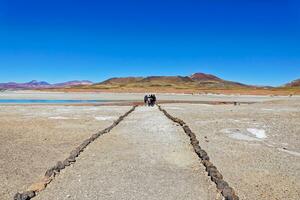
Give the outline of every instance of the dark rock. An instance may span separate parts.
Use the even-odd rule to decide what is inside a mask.
[[[59,171],[65,168],[65,165],[60,161],[58,161],[55,167],[55,170],[58,171]]]
[[[211,180],[216,183],[218,179],[219,180],[224,178],[223,177],[221,173],[217,170],[210,172]]]
[[[225,198],[225,200],[236,200],[235,198],[236,196],[234,190],[230,187],[229,186],[225,187],[222,191],[222,194]]]
[[[63,161],[63,164],[66,168],[66,166],[70,166],[71,163],[70,163],[68,159],[67,159]]]
[[[22,198],[22,194],[18,193],[17,192],[14,196],[14,200],[24,200]]]
[[[202,150],[200,146],[198,146],[198,145],[194,147],[194,151],[199,155],[200,155],[200,151]]]
[[[49,169],[48,169],[45,174],[45,176],[50,178],[51,177],[54,175],[54,168],[53,167]]]
[[[208,167],[207,170],[209,176],[211,176],[211,174],[218,171],[216,167],[214,166],[210,166],[212,167]]]
[[[201,159],[205,160],[209,160],[209,155],[208,157],[207,152],[202,149],[203,150],[200,150],[199,154],[198,154]]]
[[[93,141],[99,137],[99,135],[97,134],[93,134],[90,139],[94,140]]]
[[[69,163],[72,163],[76,161],[76,157],[75,157],[72,155],[70,155],[67,159]]]
[[[76,148],[75,150],[71,151],[70,156],[70,157],[75,158],[79,155],[79,149]]]
[[[225,181],[221,179],[217,180],[216,181],[217,189],[222,190],[227,187],[229,187],[229,184]]]
[[[198,146],[199,145],[199,141],[197,140],[192,140],[191,144],[194,146]]]
[[[14,200],[29,200],[35,196],[35,192],[33,191],[27,191],[23,193],[18,193],[14,196]]]
[[[210,161],[204,160],[202,162],[205,167],[207,168],[213,166],[213,165]]]

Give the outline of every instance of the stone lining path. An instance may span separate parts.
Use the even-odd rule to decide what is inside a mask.
[[[147,199],[151,200],[158,199],[178,199],[213,200],[222,198],[215,185],[209,178],[206,173],[204,168],[199,163],[199,158],[196,156],[188,138],[183,131],[181,127],[172,122],[156,107],[151,108],[147,107],[138,107],[135,111],[126,118],[108,134],[104,135],[100,138],[89,145],[83,153],[77,158],[77,162],[67,169],[61,172],[49,186],[36,197],[33,199],[46,200],[83,199],[88,200],[103,199],[107,200],[114,199]]]

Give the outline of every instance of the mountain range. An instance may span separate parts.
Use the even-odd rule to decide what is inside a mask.
[[[61,83],[51,84],[47,82],[43,81],[38,81],[34,80],[26,83],[17,83],[13,82],[5,83],[0,83],[0,89],[69,89],[96,89],[102,90],[117,89],[126,90],[130,89],[130,91],[145,89],[184,90],[219,89],[217,90],[236,89],[276,89],[293,88],[300,89],[300,79],[291,82],[284,85],[280,87],[258,86],[249,85],[237,82],[230,81],[222,79],[214,75],[202,73],[195,73],[189,76],[159,76],[137,77],[125,77],[111,78],[102,82],[98,83],[94,83],[90,81],[86,80],[80,81],[70,81]]]
[[[93,82],[85,80],[81,81],[70,81],[61,83],[51,84],[47,82],[43,81],[38,81],[35,80],[25,83],[7,82],[9,83],[0,83],[0,88],[3,89],[33,89],[52,88],[66,88],[74,86],[83,86],[92,85],[93,83]]]
[[[190,76],[159,76],[137,77],[132,77],[112,78],[102,82],[94,84],[85,88],[93,88],[97,89],[108,88],[163,88],[184,89],[207,88],[224,88],[224,89],[233,87],[236,88],[244,88],[255,87],[245,84],[224,80],[216,76],[210,74],[200,73],[196,73]]]

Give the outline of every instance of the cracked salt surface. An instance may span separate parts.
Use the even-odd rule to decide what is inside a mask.
[[[252,141],[260,141],[267,137],[265,132],[266,131],[262,129],[250,128],[245,129],[247,130],[233,129],[224,129],[220,131],[228,135],[228,137],[239,140]]]

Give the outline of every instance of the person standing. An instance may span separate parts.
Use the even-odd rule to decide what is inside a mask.
[[[153,96],[153,107],[156,103],[156,97],[154,93]]]
[[[147,105],[148,101],[148,95],[145,95],[144,97],[144,101],[145,107]]]

